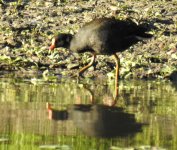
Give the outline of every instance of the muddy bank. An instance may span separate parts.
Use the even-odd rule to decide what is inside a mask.
[[[144,42],[140,42],[119,55],[121,62],[120,78],[165,78],[174,75],[177,69],[177,12],[176,7],[177,3],[175,0],[153,1],[143,1],[129,0],[125,1],[107,0],[94,1],[90,0],[67,1],[69,0],[61,1],[49,0],[45,1],[39,0],[27,0],[21,1],[9,0],[5,0],[0,3],[0,53],[0,71],[16,71],[21,73],[38,72],[42,73],[49,69],[49,74],[68,76],[75,74],[77,70],[89,62],[90,53],[86,53],[81,55],[76,54],[61,48],[56,50],[51,54],[48,49],[51,39],[54,35],[61,32],[65,32],[74,34],[85,23],[90,21],[95,18],[104,17],[115,17],[118,19],[131,19],[138,24],[143,24],[148,27],[153,35],[152,39]],[[113,77],[115,65],[112,57],[104,56],[97,56],[96,65],[92,67],[86,72],[83,74],[87,77],[103,76],[104,77]]]

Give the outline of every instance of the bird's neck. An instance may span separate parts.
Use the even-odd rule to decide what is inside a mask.
[[[69,49],[70,49],[71,42],[73,38],[73,35],[72,34],[68,34],[66,40],[66,48]]]

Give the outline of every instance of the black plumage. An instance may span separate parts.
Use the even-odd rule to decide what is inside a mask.
[[[80,53],[85,52],[94,52],[97,54],[106,54],[110,55],[119,52],[123,51],[139,41],[144,39],[146,38],[150,38],[152,35],[146,33],[145,34],[146,30],[144,27],[140,26],[129,20],[128,21],[118,20],[117,20],[113,18],[100,18],[102,19],[97,19],[90,22],[84,25],[74,36],[70,34],[60,34],[54,38],[53,48],[52,47],[49,49],[53,49],[54,47],[63,47],[68,48],[73,51],[76,52]]]
[[[96,55],[100,54],[103,55],[114,55],[116,62],[116,82],[118,82],[119,70],[119,59],[117,55],[116,56],[116,52],[121,52],[125,50],[139,41],[150,38],[153,36],[151,35],[146,33],[146,28],[143,27],[137,24],[130,20],[117,20],[113,18],[100,18],[102,19],[97,19],[85,24],[75,35],[67,34],[60,34],[53,38],[52,43],[52,44],[49,49],[52,50],[57,47],[62,47],[70,49],[71,51],[79,53],[90,52],[94,55],[90,63],[79,71],[79,74],[81,74],[94,63]]]

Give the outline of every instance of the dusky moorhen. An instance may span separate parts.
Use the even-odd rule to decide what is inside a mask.
[[[114,18],[100,18],[87,23],[81,28],[79,30],[75,35],[62,33],[57,35],[52,39],[52,43],[49,49],[52,50],[55,48],[59,47],[63,47],[69,49],[74,52],[81,53],[87,52],[91,52],[93,56],[91,62],[87,65],[79,70],[79,75],[80,75],[87,69],[94,64],[95,60],[97,54],[104,55],[113,55],[115,59],[116,65],[116,71],[115,80],[116,88],[118,88],[119,68],[119,59],[117,55],[116,56],[116,52],[121,52],[125,50],[131,46],[139,41],[150,38],[153,36],[144,32],[147,30],[143,27],[134,23],[133,21],[129,20],[117,20]]]

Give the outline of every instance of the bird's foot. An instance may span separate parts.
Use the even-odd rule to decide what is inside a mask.
[[[70,78],[77,78],[77,83],[79,83],[80,78],[83,78],[83,74],[79,72],[70,76],[72,77]]]
[[[75,78],[78,77],[76,78],[82,77],[83,79],[83,77],[82,73],[78,72],[79,73],[73,74],[72,73],[71,78]]]
[[[83,78],[83,72],[78,72],[77,75],[78,79],[79,77]]]
[[[76,74],[77,78],[77,83],[79,83],[80,79],[83,78],[83,74],[80,72],[79,72]]]

